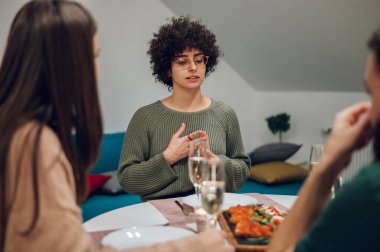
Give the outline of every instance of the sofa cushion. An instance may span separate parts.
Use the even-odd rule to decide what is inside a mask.
[[[251,165],[274,161],[284,161],[293,155],[300,149],[302,145],[300,145],[289,143],[269,143],[271,144],[266,144],[258,147],[248,154],[251,160]]]
[[[91,194],[93,193],[106,183],[111,177],[110,175],[92,174],[88,174],[88,180],[89,190],[89,194]]]
[[[294,165],[284,162],[276,161],[278,162],[271,162],[255,165],[252,166],[250,170],[250,179],[263,183],[268,184],[272,184],[288,182],[302,180],[308,175],[308,171],[300,166]]]
[[[101,152],[100,158],[93,168],[91,168],[90,173],[100,173],[110,171],[117,170],[124,138],[125,132],[118,132],[116,133],[110,133],[104,134],[103,143],[102,141],[101,147],[100,154]]]
[[[257,193],[266,194],[287,195],[297,195],[304,181],[304,180],[290,182],[286,183],[276,184],[265,184],[249,179],[242,185],[243,186],[239,189],[238,193]]]

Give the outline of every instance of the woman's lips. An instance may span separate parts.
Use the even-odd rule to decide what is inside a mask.
[[[190,83],[198,83],[200,79],[199,77],[195,76],[190,76],[192,77],[187,77],[186,80]]]
[[[199,79],[199,77],[197,76],[188,76],[190,77],[186,77],[186,79]]]

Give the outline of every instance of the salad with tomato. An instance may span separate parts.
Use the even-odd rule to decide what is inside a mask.
[[[238,205],[229,208],[226,212],[230,215],[229,222],[234,225],[234,234],[238,237],[243,237],[257,241],[263,243],[267,243],[280,223],[284,220],[286,213],[280,210],[274,206],[269,206],[263,207],[255,205],[245,206]]]

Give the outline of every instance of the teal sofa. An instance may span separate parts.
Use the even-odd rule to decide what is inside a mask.
[[[86,221],[98,215],[111,210],[122,207],[134,204],[141,203],[141,200],[139,196],[126,193],[110,194],[105,194],[100,191],[97,191],[86,199],[81,206],[82,210],[83,221]],[[122,146],[125,132],[118,132],[116,133],[109,133],[104,135],[103,141],[101,147],[100,157],[97,163],[94,167],[90,169],[89,174],[100,174],[106,172],[113,171],[117,170]]]
[[[105,194],[100,191],[91,195],[85,200],[81,206],[82,209],[83,221],[86,221],[100,214],[118,208],[142,202],[139,196],[126,193],[110,194]],[[96,165],[90,170],[90,173],[97,174],[117,170],[119,159],[125,132],[118,132],[116,133],[111,133],[105,134],[101,148],[101,153],[100,158]],[[303,181],[292,182],[283,184],[269,185],[262,184],[249,179],[248,179],[239,190],[238,193],[252,193],[252,192],[266,194],[297,195]]]

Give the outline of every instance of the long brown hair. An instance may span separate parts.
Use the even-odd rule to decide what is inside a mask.
[[[77,202],[81,202],[87,194],[87,186],[86,173],[89,168],[97,159],[103,131],[95,74],[93,42],[96,31],[96,24],[89,12],[78,3],[67,1],[36,0],[29,2],[22,7],[16,15],[11,26],[5,51],[0,68],[0,219],[0,251],[4,248],[6,231],[11,199],[7,199],[6,188],[17,185],[7,185],[7,168],[9,148],[13,135],[17,129],[29,122],[34,121],[38,124],[37,133],[33,144],[38,147],[42,128],[48,126],[55,132],[72,167],[75,178]],[[38,148],[34,148],[32,155],[34,202],[34,216],[30,226],[24,235],[28,235],[34,228],[39,216],[39,204],[36,157]]]

